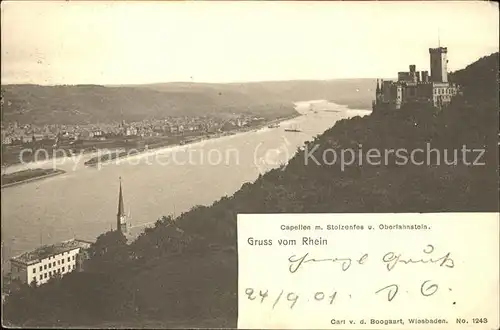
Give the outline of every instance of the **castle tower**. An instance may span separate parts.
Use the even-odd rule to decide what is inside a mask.
[[[127,234],[127,230],[126,215],[124,209],[123,195],[122,193],[121,176],[120,178],[120,182],[119,197],[118,202],[117,223],[117,230],[122,232],[123,234]]]
[[[377,104],[378,103],[382,103],[383,93],[382,84],[382,80],[377,79],[376,99]]]
[[[437,48],[429,48],[430,57],[431,81],[434,82],[448,82],[447,65],[448,62],[447,57],[447,47],[439,47]]]

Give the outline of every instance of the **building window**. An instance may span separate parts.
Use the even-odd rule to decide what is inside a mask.
[[[47,273],[44,273],[44,278],[47,278]]]
[[[62,264],[66,263],[65,262],[65,259],[62,259]]]
[[[73,254],[72,259],[75,260],[75,256]]]
[[[43,274],[40,274],[39,277],[40,280],[44,279],[43,278]]]
[[[52,271],[49,271],[49,276],[52,276]]]
[[[56,262],[54,260],[53,265],[54,268],[56,266]]]
[[[69,258],[68,256],[67,261],[70,262],[70,257]]]
[[[39,271],[42,271],[42,266],[40,266],[39,269]]]
[[[49,270],[51,267],[51,263],[48,264]]]
[[[60,260],[59,259],[57,263],[58,263],[59,266],[60,264]]]
[[[44,265],[44,269],[46,270],[47,269],[47,265]]]
[[[33,268],[33,273],[36,273],[36,267]]]
[[[64,273],[65,271],[65,267],[63,265],[62,270]]]

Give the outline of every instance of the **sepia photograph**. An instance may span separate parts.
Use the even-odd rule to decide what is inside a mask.
[[[2,326],[9,328],[233,328],[402,329],[434,326],[438,329],[498,329],[499,169],[499,3],[478,1],[6,1],[1,2],[1,202]],[[322,291],[327,279],[344,287]],[[304,301],[323,301],[321,307]],[[470,287],[457,288],[466,281]]]

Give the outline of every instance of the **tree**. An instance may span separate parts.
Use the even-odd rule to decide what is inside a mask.
[[[87,260],[84,266],[85,269],[92,272],[102,272],[113,271],[126,265],[130,259],[129,256],[127,241],[124,235],[119,231],[111,231],[103,234],[98,237],[95,243],[93,243],[89,249],[89,260]]]

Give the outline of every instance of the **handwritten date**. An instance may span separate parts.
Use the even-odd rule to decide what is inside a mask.
[[[289,292],[285,294],[285,290],[281,290],[281,292],[277,296],[272,298],[274,300],[272,306],[273,310],[277,304],[282,300],[288,301],[291,310],[295,305],[299,299],[299,295],[293,292]],[[256,291],[256,290],[252,288],[248,288],[244,291],[249,300],[259,300],[262,304],[265,299],[269,297],[269,293],[268,289]],[[328,296],[323,292],[317,292],[312,295],[312,298],[316,301],[322,301],[326,299],[329,304],[334,304],[333,303],[338,293],[335,290],[333,293]]]
[[[249,300],[264,303],[264,301],[272,301],[273,310],[280,301],[288,302],[289,308],[293,309],[301,296],[295,292],[285,292],[285,290],[281,290],[278,294],[273,294],[271,295],[268,289],[257,290],[253,288],[245,288],[245,294]],[[338,295],[338,291],[323,292],[325,291],[318,291],[307,295],[302,300],[327,303],[332,306],[336,300]],[[438,290],[439,286],[437,284],[433,284],[430,280],[425,280],[420,286],[419,292],[422,296],[427,297],[434,295]],[[399,291],[399,285],[395,284],[391,284],[373,292],[376,294],[387,292],[387,301],[392,302]],[[352,295],[348,294],[349,299],[352,299]]]

